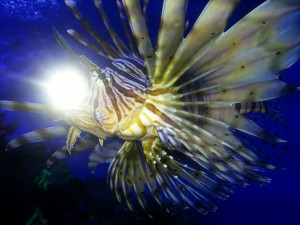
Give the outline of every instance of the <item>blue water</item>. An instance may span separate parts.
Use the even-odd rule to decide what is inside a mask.
[[[262,187],[255,185],[251,185],[245,188],[237,187],[227,201],[218,201],[218,210],[214,213],[203,216],[192,211],[188,211],[177,217],[162,217],[157,221],[145,219],[137,220],[129,213],[124,212],[112,197],[105,182],[105,172],[106,166],[102,166],[97,169],[95,174],[91,174],[87,167],[87,154],[79,155],[65,160],[70,170],[67,174],[72,185],[62,186],[49,192],[41,192],[34,198],[26,198],[26,193],[36,189],[32,180],[21,179],[22,176],[34,177],[38,175],[49,153],[61,144],[62,140],[46,142],[46,146],[42,144],[44,151],[38,151],[38,146],[17,149],[8,156],[4,156],[2,148],[1,157],[10,161],[12,168],[9,163],[1,161],[0,172],[0,195],[4,200],[1,206],[6,207],[5,218],[11,219],[7,224],[25,224],[33,215],[36,207],[41,207],[45,217],[50,224],[116,224],[120,223],[127,224],[187,224],[222,225],[299,225],[300,198],[300,159],[299,146],[300,122],[299,118],[300,112],[300,93],[296,93],[289,96],[283,97],[278,104],[282,107],[282,111],[290,127],[277,129],[281,132],[288,131],[287,135],[290,141],[288,145],[289,150],[278,160],[287,170],[269,172],[272,182]],[[51,68],[60,66],[66,63],[73,63],[72,58],[58,45],[53,36],[53,26],[66,36],[76,51],[87,55],[97,61],[101,66],[105,66],[106,62],[70,39],[64,31],[69,28],[82,29],[61,0],[37,0],[33,1],[19,0],[0,0],[0,99],[46,103],[48,99],[41,85]],[[27,132],[54,124],[53,118],[28,113],[8,112],[0,111],[5,114],[5,123],[10,124],[14,123],[18,126],[15,132],[6,137],[10,139]],[[149,7],[149,23],[151,38],[155,40],[155,30],[159,27],[160,1],[151,0]],[[96,24],[97,28],[104,36],[108,37],[102,24],[97,25],[98,16],[89,0],[77,1],[83,12]],[[233,23],[263,1],[259,0],[242,1],[228,24]],[[283,79],[292,85],[300,86],[300,61],[282,74]],[[190,0],[189,12],[190,26],[207,1]],[[103,1],[108,13],[111,18],[118,18],[117,7],[109,1]],[[275,160],[273,155],[280,155],[279,151],[268,145],[266,151],[271,157],[270,161]],[[120,21],[116,19],[111,22],[117,29],[121,29]],[[277,124],[271,120],[265,127],[271,129]],[[37,150],[30,154],[34,159],[27,158],[26,151]],[[30,165],[34,165],[38,169],[30,171]],[[105,206],[114,211],[105,211]],[[63,211],[57,212],[57,207]],[[63,202],[57,201],[61,198]]]

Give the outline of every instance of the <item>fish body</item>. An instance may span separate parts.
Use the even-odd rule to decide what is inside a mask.
[[[115,59],[106,69],[102,70],[104,80],[97,77],[92,78],[90,88],[90,94],[86,101],[87,105],[83,105],[76,110],[65,111],[62,118],[70,125],[91,133],[93,129],[93,134],[102,139],[115,135],[125,140],[144,140],[148,138],[156,138],[157,134],[155,126],[159,124],[165,124],[170,123],[180,127],[180,125],[173,121],[157,109],[156,104],[165,104],[160,101],[169,101],[174,97],[171,93],[167,93],[169,98],[160,96],[159,91],[152,91],[151,84],[146,74],[146,69],[140,59],[128,58]],[[90,122],[85,124],[88,120]]]
[[[226,199],[234,185],[244,186],[250,183],[264,183],[270,181],[261,172],[275,167],[260,160],[255,153],[238,138],[236,131],[269,141],[282,142],[279,138],[274,137],[244,115],[253,112],[267,113],[266,101],[298,91],[298,87],[291,86],[278,79],[278,75],[297,61],[300,56],[300,0],[267,0],[225,32],[227,21],[239,2],[238,0],[211,0],[203,10],[190,31],[185,35],[187,0],[176,1],[164,0],[156,47],[152,46],[146,21],[148,1],[132,0],[116,1],[129,45],[123,42],[111,24],[101,0],[93,1],[114,45],[109,44],[102,36],[95,31],[90,23],[82,14],[73,0],[65,0],[66,4],[94,41],[90,42],[72,28],[66,31],[77,41],[111,62],[106,68],[101,68],[85,56],[77,54],[58,31],[54,30],[55,37],[60,45],[70,53],[89,73],[89,93],[84,102],[77,108],[64,111],[61,117],[65,123],[69,125],[69,131],[64,127],[54,127],[31,132],[10,142],[8,146],[13,149],[24,143],[59,137],[67,135],[68,139],[66,145],[52,155],[46,165],[51,165],[54,160],[66,157],[68,152],[80,152],[91,148],[95,149],[88,161],[93,169],[100,163],[111,161],[108,173],[109,184],[118,201],[123,203],[132,211],[134,198],[143,209],[147,210],[146,192],[150,192],[155,201],[169,212],[169,202],[183,208],[191,207],[204,214],[217,208],[214,203],[216,198]],[[41,113],[54,113],[46,106],[17,102],[0,101],[0,108],[11,110],[18,109]],[[114,149],[108,144],[116,136],[119,150]],[[97,137],[98,142],[90,136]]]

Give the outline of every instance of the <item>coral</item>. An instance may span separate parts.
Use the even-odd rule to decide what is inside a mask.
[[[39,175],[35,177],[34,181],[41,190],[47,191],[49,187],[57,188],[58,187],[62,187],[74,179],[74,175],[71,172],[69,168],[65,163],[59,162],[55,166],[48,169],[45,169],[41,170]]]
[[[46,225],[48,224],[46,219],[44,219],[43,214],[40,208],[36,208],[36,211],[35,212],[29,221],[27,221],[25,225]]]
[[[49,180],[49,178],[51,174],[51,172],[50,172],[46,169],[40,171],[40,175],[37,176],[34,180],[34,181],[38,186],[41,189],[46,191],[48,189],[48,185],[52,183]]]

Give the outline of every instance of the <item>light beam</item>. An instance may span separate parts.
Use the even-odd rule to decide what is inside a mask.
[[[87,95],[87,84],[86,80],[82,74],[78,70],[71,68],[61,70],[52,72],[49,80],[45,84],[47,92],[52,104],[59,109],[63,111],[65,110],[76,109],[84,100]]]

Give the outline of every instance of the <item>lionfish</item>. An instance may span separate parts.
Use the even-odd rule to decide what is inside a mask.
[[[245,115],[254,112],[266,113],[265,101],[295,92],[300,87],[293,87],[278,79],[279,74],[297,61],[300,56],[300,0],[268,0],[253,10],[229,29],[225,30],[229,18],[238,4],[240,0],[210,0],[198,17],[190,31],[186,33],[187,0],[164,0],[155,48],[149,36],[147,12],[148,0],[116,0],[117,5],[128,43],[124,43],[112,25],[104,8],[101,0],[94,0],[95,6],[111,38],[111,44],[95,31],[90,23],[81,13],[74,0],[64,0],[67,6],[95,42],[89,42],[79,33],[73,29],[66,30],[77,41],[110,61],[106,68],[101,68],[84,55],[77,55],[59,32],[54,30],[55,37],[61,46],[69,52],[86,70],[89,75],[89,93],[84,102],[79,107],[59,112],[47,105],[34,103],[7,101],[0,101],[0,108],[7,110],[15,110],[59,115],[66,125],[50,127],[28,133],[9,142],[7,148],[16,148],[22,144],[67,136],[66,146],[53,153],[46,164],[51,165],[54,161],[75,153],[94,148],[89,158],[89,165],[92,170],[100,163],[110,162],[108,173],[108,183],[118,201],[133,211],[134,200],[146,211],[149,196],[169,211],[171,205],[186,208],[193,208],[204,214],[216,210],[215,199],[226,199],[233,186],[267,182],[270,180],[261,174],[264,170],[272,170],[277,167],[262,161],[238,136],[237,131],[258,138],[278,142],[283,140],[272,136]],[[110,141],[115,137],[122,142]]]

